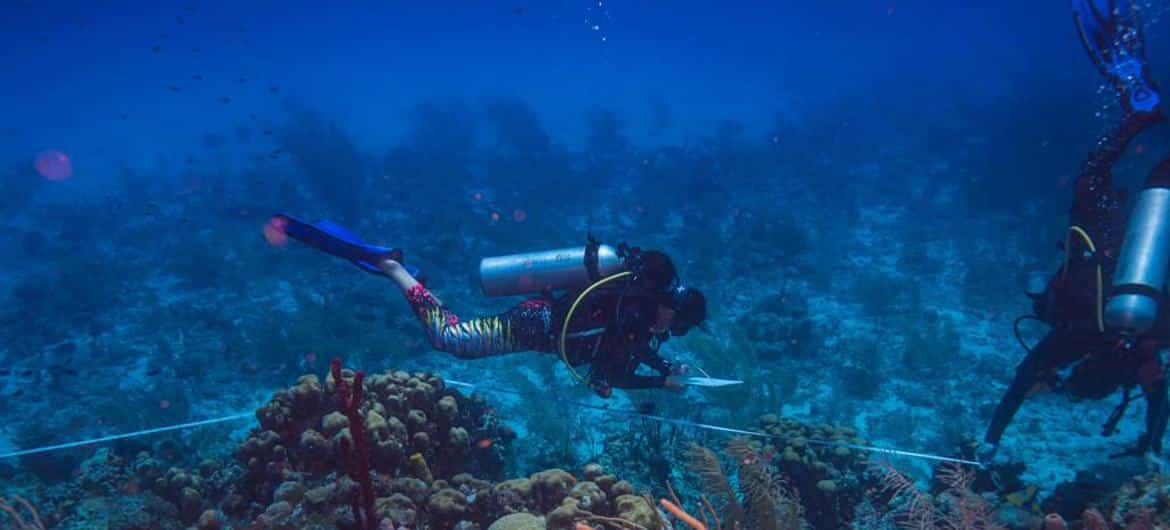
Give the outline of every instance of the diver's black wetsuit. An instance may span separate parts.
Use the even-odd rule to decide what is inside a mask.
[[[1101,399],[1121,388],[1141,387],[1147,403],[1146,432],[1140,437],[1135,452],[1160,451],[1170,409],[1167,397],[1167,385],[1159,350],[1170,346],[1170,316],[1163,311],[1154,327],[1127,346],[1120,335],[1108,329],[1101,331],[1098,308],[1097,265],[1101,267],[1102,289],[1109,288],[1124,234],[1123,193],[1113,186],[1112,168],[1132,139],[1151,124],[1162,121],[1160,113],[1129,113],[1124,123],[1098,144],[1075,182],[1075,196],[1070,215],[1072,226],[1083,228],[1097,249],[1092,253],[1083,238],[1074,236],[1065,250],[1069,262],[1049,282],[1046,293],[1035,301],[1036,315],[1053,327],[1017,367],[1015,378],[998,405],[984,440],[995,445],[1027,396],[1045,386],[1060,386],[1077,397]],[[1170,185],[1170,160],[1169,156],[1151,172],[1146,184]],[[1060,381],[1059,370],[1068,370],[1072,373]]]
[[[588,295],[574,313],[566,340],[566,357],[572,366],[590,365],[589,384],[601,395],[608,396],[610,387],[633,389],[664,387],[673,365],[657,354],[657,346],[668,335],[656,335],[649,330],[656,321],[659,299],[620,279],[612,286],[603,286]],[[479,358],[521,351],[536,351],[559,354],[559,338],[565,317],[580,291],[571,291],[557,299],[535,298],[527,300],[501,314],[464,320],[442,305],[426,288],[419,283],[406,294],[407,300],[423,325],[434,348],[466,359]],[[659,374],[654,376],[638,375],[637,370],[643,364]]]
[[[663,387],[674,366],[656,353],[660,344],[670,336],[666,333],[656,334],[650,331],[656,320],[660,301],[650,294],[636,292],[639,288],[618,285],[591,294],[585,302],[586,307],[577,309],[571,322],[566,347],[569,363],[574,366],[591,364],[590,385],[604,395],[610,387],[634,389]],[[558,301],[553,312],[558,334],[572,302],[579,293],[571,292]],[[651,376],[636,374],[642,364],[659,374]]]

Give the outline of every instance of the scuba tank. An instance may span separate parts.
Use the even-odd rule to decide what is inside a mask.
[[[602,278],[625,270],[625,263],[617,249],[591,241],[588,245],[485,258],[481,260],[479,269],[482,289],[486,296],[492,297],[542,293],[547,291],[586,286]]]
[[[1139,193],[1127,229],[1112,283],[1113,294],[1105,309],[1105,322],[1111,327],[1127,335],[1137,335],[1152,327],[1158,313],[1158,304],[1166,283],[1167,268],[1170,264],[1170,187],[1148,187]]]

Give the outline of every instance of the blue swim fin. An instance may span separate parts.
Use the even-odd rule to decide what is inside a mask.
[[[1083,44],[1092,61],[1118,92],[1123,108],[1127,114],[1135,112],[1154,113],[1161,102],[1155,85],[1150,81],[1139,17],[1132,0],[1072,0],[1073,18]]]
[[[367,244],[358,236],[346,228],[331,221],[320,221],[316,223],[309,223],[285,214],[277,214],[272,217],[271,225],[283,231],[286,235],[309,245],[323,252],[348,260],[366,272],[379,275],[385,275],[377,264],[388,258],[403,262],[403,252],[398,249]],[[418,280],[422,274],[417,268],[404,264],[408,272]]]

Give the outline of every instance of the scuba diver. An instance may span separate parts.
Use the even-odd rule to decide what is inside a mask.
[[[401,250],[369,245],[341,226],[328,221],[308,223],[280,213],[270,220],[264,232],[290,236],[330,254],[345,258],[366,271],[393,279],[422,325],[433,348],[467,360],[523,351],[557,353],[576,379],[587,384],[600,396],[610,398],[613,388],[634,389],[663,388],[678,390],[689,383],[719,386],[733,382],[706,378],[683,378],[688,366],[674,364],[657,353],[662,343],[673,336],[682,336],[706,319],[706,300],[700,290],[682,285],[672,260],[663,252],[620,245],[616,248],[596,242],[591,236],[586,246],[481,259],[480,270],[482,288],[489,297],[540,293],[498,315],[466,319],[457,316],[425,287],[418,270],[405,264]],[[643,364],[657,375],[644,375],[637,373]],[[582,377],[575,368],[587,364],[590,370]]]
[[[1127,221],[1124,211],[1125,193],[1113,184],[1112,168],[1133,138],[1164,118],[1160,97],[1149,77],[1136,9],[1126,0],[1073,0],[1074,18],[1087,52],[1118,94],[1123,120],[1095,145],[1075,182],[1070,224],[1063,247],[1064,263],[1041,289],[1029,288],[1034,314],[1021,317],[1014,323],[1018,340],[1018,323],[1029,318],[1051,326],[1046,335],[1033,347],[1024,346],[1028,353],[1016,370],[1015,377],[996,408],[980,450],[981,461],[991,461],[1008,424],[1028,396],[1045,391],[1062,391],[1075,399],[1103,399],[1121,388],[1124,396],[1104,425],[1103,436],[1114,435],[1134,389],[1140,387],[1146,402],[1145,431],[1131,448],[1114,456],[1144,456],[1156,462],[1170,413],[1162,354],[1170,345],[1170,314],[1167,310],[1166,274],[1170,259],[1170,155],[1154,167],[1137,195]]]

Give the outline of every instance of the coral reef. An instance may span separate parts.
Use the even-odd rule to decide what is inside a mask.
[[[815,426],[774,415],[764,415],[759,421],[761,431],[774,437],[761,447],[763,454],[773,456],[779,471],[799,494],[808,519],[818,527],[836,527],[853,519],[853,507],[861,501],[872,484],[864,472],[867,455],[842,445],[847,444],[862,445],[866,443],[853,428],[823,424]]]
[[[1109,528],[1141,529],[1170,528],[1170,477],[1163,473],[1152,473],[1144,475],[1136,476],[1103,501],[1097,509],[1089,508],[1082,519],[1085,523],[1085,528],[1089,528],[1088,521],[1098,519]]]
[[[656,530],[668,527],[651,499],[594,463],[578,476],[562,469],[547,469],[522,478],[498,481],[504,449],[514,437],[481,399],[454,392],[436,375],[390,370],[367,378],[335,365],[323,382],[315,375],[303,375],[295,386],[279,391],[255,413],[259,424],[237,448],[234,460],[206,460],[194,468],[166,465],[167,458],[146,450],[127,458],[115,449],[101,449],[81,464],[71,482],[44,490],[37,500],[52,507],[52,522],[63,528],[101,527],[126,530],[140,528],[216,530],[231,527],[262,529],[315,528],[417,528],[421,529],[528,528],[570,529],[579,523],[631,530]],[[33,506],[18,500],[20,508],[31,514]],[[14,518],[19,510],[0,504]]]
[[[976,530],[1006,530],[1007,526],[999,521],[995,504],[970,489],[974,478],[973,472],[959,465],[946,464],[939,470],[938,477],[944,486],[943,490],[934,496],[921,491],[910,478],[887,463],[878,462],[874,464],[873,474],[879,476],[882,483],[878,500],[884,500],[890,509],[887,515],[892,516],[899,526],[924,530],[947,529]],[[875,518],[864,522],[865,527],[874,527],[879,524]],[[1029,522],[1026,526],[1034,528],[1040,525]]]

